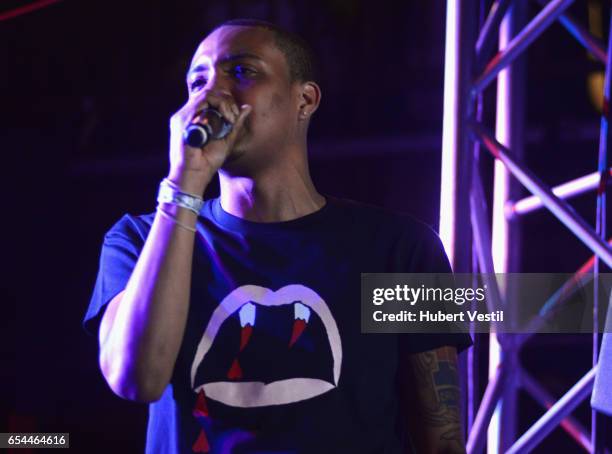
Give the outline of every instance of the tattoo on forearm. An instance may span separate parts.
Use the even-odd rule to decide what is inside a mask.
[[[455,348],[442,348],[413,356],[412,366],[417,389],[421,403],[423,423],[435,429],[440,435],[441,440],[462,444],[462,439],[460,413],[460,391],[458,381],[456,352]]]

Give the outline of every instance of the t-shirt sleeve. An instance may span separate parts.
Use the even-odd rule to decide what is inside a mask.
[[[82,323],[85,330],[90,334],[97,334],[101,319],[107,304],[119,293],[125,288],[144,244],[143,234],[140,230],[134,217],[129,215],[124,215],[106,234],[103,241],[100,257],[98,273],[90,303]]]
[[[439,236],[427,225],[419,223],[419,233],[416,234],[419,239],[411,250],[411,255],[408,261],[408,269],[413,273],[452,273],[452,269]],[[400,350],[406,353],[418,353],[445,346],[455,346],[459,353],[472,345],[472,337],[466,333],[413,333],[400,335]]]

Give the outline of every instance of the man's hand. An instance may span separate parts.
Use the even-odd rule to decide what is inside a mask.
[[[441,453],[466,453],[463,438],[460,411],[460,391],[457,370],[457,352],[455,347],[442,347],[437,349],[415,354],[405,354],[400,356],[399,375],[399,382],[402,407],[402,411],[409,426],[408,431],[418,454]]]
[[[244,122],[251,110],[250,106],[246,105],[239,107],[230,95],[221,91],[215,92],[208,90],[203,90],[191,96],[186,104],[177,112],[173,115],[170,121],[170,170],[168,178],[180,187],[183,191],[200,195],[215,173],[223,164],[229,155],[237,140],[243,133]],[[218,140],[211,140],[203,149],[191,147],[183,143],[183,132],[188,125],[198,121],[198,114],[208,107],[215,107],[232,126],[232,130],[225,138]]]

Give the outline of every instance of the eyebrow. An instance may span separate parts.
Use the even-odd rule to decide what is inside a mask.
[[[252,59],[260,61],[264,60],[260,57],[258,55],[246,52],[231,54],[221,57],[218,62],[221,64],[225,63],[243,59]],[[195,73],[202,72],[208,69],[209,66],[206,64],[199,64],[189,70],[187,74],[187,79],[191,75]]]

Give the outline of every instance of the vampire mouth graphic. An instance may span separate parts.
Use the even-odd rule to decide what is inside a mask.
[[[256,285],[246,285],[235,289],[223,299],[214,312],[198,345],[191,369],[191,387],[198,394],[202,389],[207,397],[230,406],[246,408],[293,403],[318,396],[336,387],[340,377],[342,350],[339,332],[335,321],[326,303],[316,292],[302,285],[295,284],[283,287],[276,291]],[[222,374],[213,370],[223,363],[229,365]],[[226,358],[229,345],[235,346],[230,359]],[[288,369],[294,375],[288,377]]]

